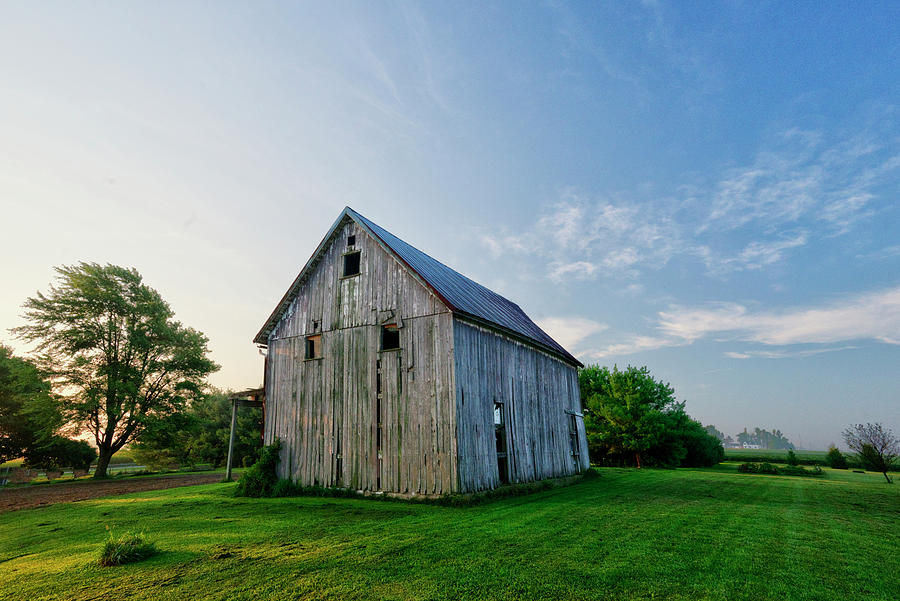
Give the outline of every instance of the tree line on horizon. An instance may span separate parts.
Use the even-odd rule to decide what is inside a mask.
[[[770,431],[756,427],[751,431],[746,428],[734,437],[727,435],[720,431],[713,425],[708,425],[705,430],[711,435],[720,440],[725,447],[736,447],[744,444],[759,445],[760,449],[777,450],[796,450],[795,446],[779,429],[774,429]]]

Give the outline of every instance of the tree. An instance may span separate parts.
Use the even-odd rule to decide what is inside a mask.
[[[712,465],[724,459],[724,450],[720,440],[684,411],[685,403],[675,401],[674,391],[670,385],[655,379],[646,367],[628,367],[623,371],[596,366],[589,366],[579,371],[579,380],[585,411],[585,425],[592,462],[632,462],[639,467],[645,464],[676,467]]]
[[[717,429],[714,425],[708,425],[703,428],[707,434],[718,439],[720,441],[724,442],[726,439],[726,435],[722,432]]]
[[[37,364],[50,374],[59,390],[65,417],[69,422],[86,429],[94,436],[99,455],[95,477],[105,477],[111,456],[142,430],[149,419],[179,411],[188,399],[200,393],[206,377],[219,367],[207,357],[207,338],[201,333],[174,320],[172,310],[157,291],[146,285],[138,271],[117,266],[82,262],[77,265],[57,267],[58,283],[45,295],[39,292],[24,303],[27,324],[13,330],[20,338],[36,343]]]
[[[848,465],[845,457],[836,446],[833,444],[829,446],[826,460],[829,466],[834,469],[847,469]]]
[[[11,349],[0,343],[0,463],[23,456],[28,449],[38,447],[49,442],[63,421],[56,402],[51,395],[49,383],[42,376],[36,366],[27,360],[13,356]]]
[[[799,464],[799,460],[795,453],[793,449],[789,449],[787,455],[787,464],[791,466],[795,466]]]
[[[193,399],[185,411],[156,419],[149,423],[132,448],[137,460],[141,463],[155,467],[174,465],[195,465],[199,463],[211,463],[215,468],[225,463],[227,457],[228,439],[230,431],[232,402],[227,392],[214,390]],[[239,410],[237,416],[233,461],[238,465],[253,463],[256,459],[261,445],[262,409],[245,407]]]
[[[885,429],[880,423],[855,424],[845,430],[842,434],[848,447],[858,454],[866,469],[882,472],[888,483],[893,483],[888,473],[894,462],[900,455],[900,442],[890,429]]]
[[[653,378],[647,368],[629,366],[622,372],[616,366],[611,370],[606,367],[592,366],[581,370],[579,376],[587,414],[586,425],[592,432],[595,444],[602,444],[615,454],[630,454],[634,457],[637,467],[641,468],[641,453],[652,447],[657,441],[663,429],[662,410],[675,402],[674,391],[669,385]]]
[[[86,442],[82,440],[74,440],[59,436],[54,436],[46,443],[25,450],[25,463],[27,467],[48,470],[62,469],[68,467],[78,470],[88,470],[91,464],[97,457],[96,451]]]

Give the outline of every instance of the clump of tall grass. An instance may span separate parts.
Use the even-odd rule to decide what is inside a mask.
[[[140,561],[158,553],[155,543],[146,539],[143,533],[125,533],[116,538],[111,532],[100,553],[99,562],[100,566],[115,566]]]

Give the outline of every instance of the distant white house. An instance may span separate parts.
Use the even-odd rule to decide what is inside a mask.
[[[761,445],[748,443],[747,444],[746,442],[742,444],[742,448],[745,449],[761,449]]]

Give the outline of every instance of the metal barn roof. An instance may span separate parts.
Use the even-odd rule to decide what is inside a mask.
[[[310,269],[314,266],[316,257],[324,248],[340,224],[348,217],[357,223],[384,246],[386,250],[409,268],[452,312],[472,318],[476,321],[536,344],[574,364],[580,366],[580,362],[532,321],[518,305],[468,278],[400,239],[347,206],[328,233],[255,339],[257,343],[266,344],[268,336],[295,296]]]

